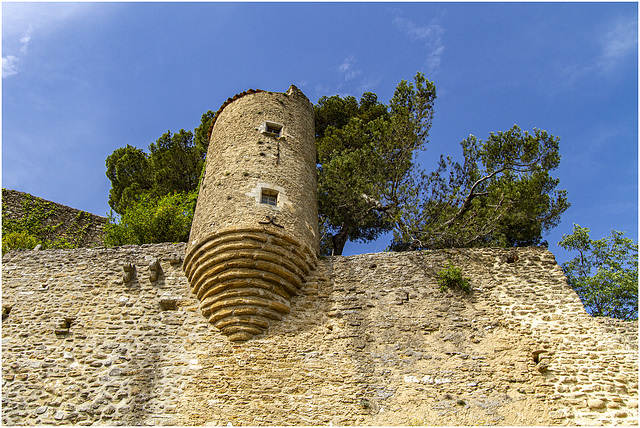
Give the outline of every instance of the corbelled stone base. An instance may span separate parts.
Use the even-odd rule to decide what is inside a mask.
[[[203,315],[233,341],[243,341],[263,333],[268,327],[270,321],[279,320],[290,311],[290,298],[296,294],[304,279],[314,267],[316,263],[315,255],[287,236],[277,231],[264,228],[233,230],[215,234],[195,247],[187,254],[184,265],[184,269],[193,291],[199,300]]]

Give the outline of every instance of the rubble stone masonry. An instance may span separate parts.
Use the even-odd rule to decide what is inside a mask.
[[[198,198],[185,258],[184,269],[194,294],[199,299],[203,315],[233,341],[244,341],[261,334],[290,311],[290,300],[316,265],[318,249],[318,217],[316,195],[316,160],[313,106],[301,91],[292,85],[285,94],[250,90],[229,99],[216,114],[211,134],[204,177]]]
[[[247,342],[233,342],[203,317],[182,268],[186,244],[156,244],[143,246],[11,252],[2,257],[2,421],[4,425],[320,425],[637,425],[638,348],[637,324],[588,316],[550,252],[542,248],[452,250],[370,254],[322,259],[290,302],[290,313]],[[469,278],[473,291],[441,290],[436,277],[450,259]]]

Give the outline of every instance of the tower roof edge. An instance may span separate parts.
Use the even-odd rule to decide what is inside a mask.
[[[258,89],[249,89],[249,90],[241,92],[227,99],[216,112],[210,125],[208,131],[208,138],[210,138],[212,130],[217,118],[222,111],[227,105],[236,100],[246,95],[252,94],[260,92],[265,92],[264,90]]]
[[[227,99],[216,112],[210,125],[208,131],[208,138],[211,138],[211,134],[215,123],[217,118],[225,107],[232,102],[244,96],[265,91],[260,89],[251,89],[239,93]],[[300,89],[295,86],[296,85],[291,84],[287,91],[284,93],[288,96],[294,95],[295,96],[300,96],[310,102],[308,98]]]

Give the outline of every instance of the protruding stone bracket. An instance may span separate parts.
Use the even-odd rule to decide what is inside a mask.
[[[540,360],[544,358],[548,358],[548,356],[543,354],[547,354],[549,352],[546,350],[539,349],[532,352],[533,360],[536,364],[540,362]]]
[[[133,279],[135,272],[135,267],[136,266],[131,263],[125,263],[123,266],[123,283],[128,283]]]
[[[7,305],[3,305],[2,308],[2,320],[4,321],[9,315],[11,311],[12,307],[12,306]]]
[[[548,350],[537,350],[532,352],[533,360],[536,365],[536,370],[541,373],[546,373],[549,368],[549,364],[550,356]]]
[[[149,262],[149,278],[151,282],[153,282],[157,281],[158,277],[162,272],[161,266],[158,259],[156,258]]]
[[[68,334],[71,326],[75,320],[75,317],[59,317],[55,319],[55,324],[54,333],[57,335],[64,335]]]
[[[183,262],[183,259],[181,255],[177,254],[172,254],[169,258],[168,260],[171,265],[175,265],[180,264]]]

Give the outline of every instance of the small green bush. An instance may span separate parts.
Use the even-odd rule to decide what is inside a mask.
[[[39,243],[36,237],[24,231],[15,232],[3,233],[2,238],[2,254],[15,249],[32,249]]]
[[[471,292],[470,278],[463,278],[461,268],[455,267],[451,261],[449,261],[447,267],[443,269],[438,272],[438,282],[440,285],[440,290],[444,292],[449,288],[454,288],[458,287],[467,294]]]
[[[67,232],[66,237],[56,238],[59,234],[60,229],[64,226],[62,222],[55,222],[56,216],[56,204],[26,194],[21,203],[23,211],[22,217],[13,219],[8,217],[3,209],[2,224],[2,253],[17,249],[33,249],[37,244],[41,244],[41,249],[54,248],[74,248],[78,246],[85,234],[88,223],[81,228],[80,224],[83,218],[80,212],[74,222],[67,226]]]

